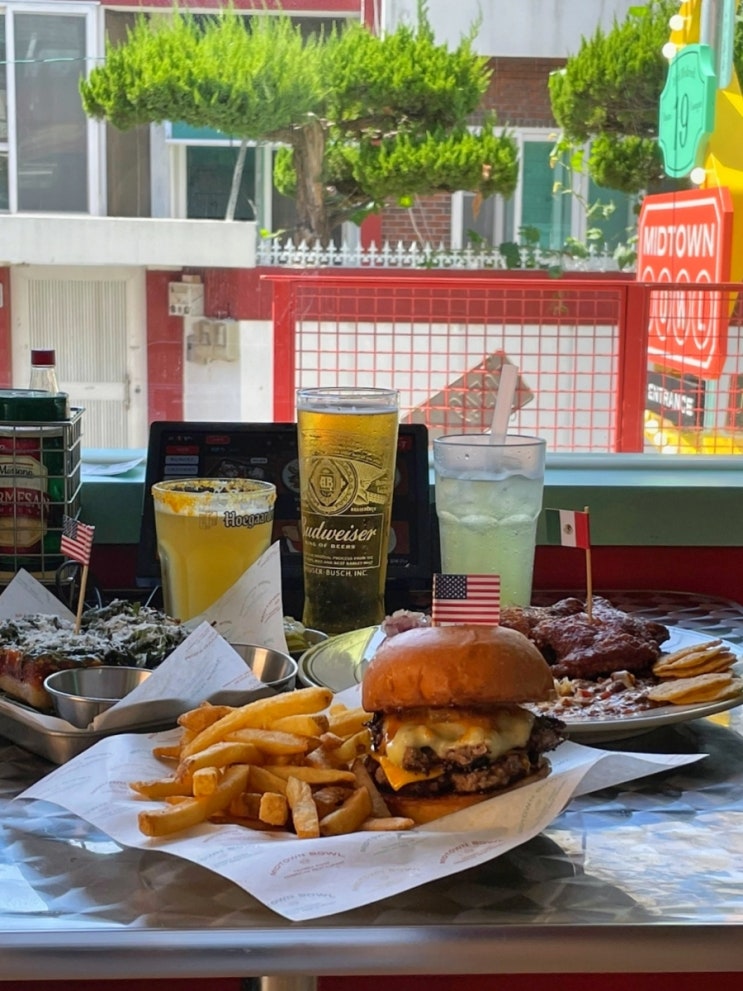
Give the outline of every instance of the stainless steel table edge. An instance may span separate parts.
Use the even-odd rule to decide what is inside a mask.
[[[443,925],[379,928],[297,929],[293,939],[287,939],[287,930],[217,931],[213,933],[163,930],[155,932],[88,931],[54,933],[46,946],[43,932],[4,932],[0,941],[0,983],[15,980],[64,980],[85,974],[86,979],[109,979],[116,973],[135,979],[244,977],[248,975],[397,975],[426,973],[449,974],[682,973],[743,972],[739,939],[731,939],[730,925],[695,926],[682,922],[652,926],[471,926],[464,932],[456,926]]]

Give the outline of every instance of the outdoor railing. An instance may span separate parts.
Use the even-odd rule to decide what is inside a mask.
[[[294,419],[294,390],[301,385],[376,385],[400,389],[405,420],[425,423],[431,433],[488,429],[501,365],[508,360],[520,369],[520,386],[510,428],[515,432],[544,436],[552,452],[743,453],[743,345],[738,311],[728,320],[736,286],[654,286],[616,278],[519,278],[496,274],[306,270],[265,274],[274,287],[274,419]]]

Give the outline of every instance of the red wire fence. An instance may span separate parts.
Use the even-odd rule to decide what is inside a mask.
[[[550,451],[576,453],[666,451],[672,453],[729,453],[743,449],[743,347],[740,315],[733,309],[738,287],[729,285],[659,286],[612,278],[504,278],[465,274],[301,271],[267,275],[274,288],[274,420],[293,421],[295,389],[300,386],[369,385],[399,389],[405,421],[425,423],[431,434],[488,430],[502,363],[515,363],[521,375],[510,430],[545,437]]]

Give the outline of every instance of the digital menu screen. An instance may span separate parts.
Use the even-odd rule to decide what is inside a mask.
[[[201,423],[160,421],[151,424],[148,452],[137,568],[137,582],[140,587],[155,587],[160,581],[151,486],[157,481],[190,477],[244,477],[272,481],[277,489],[273,538],[281,544],[282,577],[285,582],[301,582],[302,554],[300,526],[299,477],[296,424]],[[430,583],[432,573],[430,492],[427,431],[425,426],[400,424],[388,565],[388,582]]]

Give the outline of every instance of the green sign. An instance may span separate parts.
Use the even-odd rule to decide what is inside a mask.
[[[667,79],[660,98],[659,142],[664,159],[665,170],[668,175],[675,178],[688,175],[699,162],[707,140],[714,128],[717,78],[714,67],[713,49],[706,45],[694,44],[684,46],[670,62]]]

